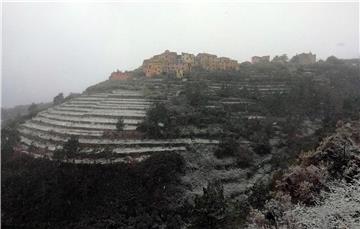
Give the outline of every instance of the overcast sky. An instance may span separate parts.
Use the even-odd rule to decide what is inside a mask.
[[[297,53],[312,51],[317,54],[318,58],[324,59],[331,55],[343,58],[359,57],[359,3],[228,3],[224,4],[216,3],[207,4],[201,3],[139,3],[4,3],[2,15],[2,107],[8,107],[16,105],[50,101],[58,93],[81,92],[91,85],[106,79],[114,69],[131,70],[141,65],[143,60],[168,49],[172,51],[193,53],[206,52],[235,59],[241,62],[249,60],[254,55],[273,55],[287,53],[290,57]]]

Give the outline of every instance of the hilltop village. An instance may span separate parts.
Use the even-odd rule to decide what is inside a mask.
[[[306,209],[323,200],[322,191],[333,187],[333,178],[356,179],[360,173],[359,147],[360,90],[359,59],[343,60],[332,56],[323,61],[318,61],[313,53],[303,53],[288,59],[287,55],[275,56],[253,56],[250,62],[239,63],[235,60],[204,53],[196,55],[166,51],[143,62],[142,66],[132,71],[114,71],[109,79],[88,87],[83,93],[65,96],[60,92],[47,107],[30,105],[27,114],[15,118],[2,129],[2,164],[3,194],[2,215],[5,225],[36,228],[244,228],[247,224],[257,228],[277,228],[269,225],[309,225],[305,228],[320,228],[306,221],[312,215]],[[329,203],[339,207],[347,217],[337,219],[331,229],[352,221],[357,212],[358,202],[352,200],[352,211],[340,203],[333,203],[330,198]],[[297,203],[303,204],[302,215],[297,212]],[[282,198],[278,200],[270,193],[275,193]],[[318,205],[330,211],[335,208]]]
[[[179,56],[177,53],[166,50],[165,52],[154,56],[152,58],[144,60],[142,65],[139,69],[145,77],[153,77],[163,75],[174,75],[178,78],[181,78],[191,73],[195,69],[199,69],[209,71],[237,71],[242,65],[235,60],[225,57],[217,57],[216,55],[205,53],[200,53],[196,55],[187,53],[182,53]],[[250,59],[252,64],[258,64],[262,63],[264,64],[272,62],[275,63],[285,63],[289,60],[286,55],[281,56],[275,56],[270,62],[270,56],[254,56]],[[316,55],[311,53],[304,53],[294,56],[290,61],[295,64],[300,65],[308,65],[316,63]],[[124,72],[117,70],[110,75],[109,79],[116,80],[124,80],[128,79],[132,76],[132,72]]]

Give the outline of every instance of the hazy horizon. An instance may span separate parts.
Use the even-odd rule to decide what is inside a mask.
[[[359,58],[359,3],[350,3],[214,3],[210,4],[198,3],[120,3],[4,3],[2,22],[2,107],[11,107],[17,105],[52,101],[53,97],[59,93],[82,92],[89,86],[107,79],[113,70],[131,70],[140,66],[144,60],[167,49],[172,51],[194,53],[206,52],[235,59],[241,62],[250,60],[251,56],[260,55],[277,55],[286,54],[290,57],[298,53],[311,51],[316,54],[318,59],[325,59],[332,55],[342,58]]]

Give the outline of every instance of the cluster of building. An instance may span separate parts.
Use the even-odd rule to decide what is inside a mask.
[[[130,74],[127,72],[123,72],[119,70],[112,72],[109,78],[111,80],[125,80],[130,78]]]
[[[237,61],[229,58],[223,57],[218,57],[215,55],[204,53],[200,53],[196,56],[192,54],[187,53],[183,53],[179,55],[175,52],[171,52],[167,50],[163,53],[155,56],[151,58],[144,61],[142,67],[145,76],[150,77],[163,74],[174,74],[178,77],[181,77],[185,74],[191,72],[194,67],[199,67],[203,69],[211,71],[222,70],[236,70],[239,65]]]
[[[292,63],[299,65],[307,65],[316,63],[316,55],[310,52],[308,53],[303,53],[295,55],[290,61]],[[270,56],[253,56],[251,60],[252,65],[253,64],[262,63],[269,63],[270,61]],[[282,55],[284,56],[275,56],[271,61],[271,62],[278,63],[285,63],[288,61],[286,55]]]
[[[153,77],[159,75],[174,75],[179,78],[183,77],[185,74],[189,73],[195,68],[199,68],[210,71],[219,71],[238,70],[240,65],[237,61],[226,57],[217,57],[216,55],[205,53],[200,53],[197,55],[186,53],[182,53],[179,55],[175,52],[171,52],[167,49],[163,54],[156,55],[149,59],[144,60],[141,69],[146,77]],[[295,55],[289,62],[300,65],[306,65],[316,63],[316,55],[311,53],[304,53]],[[276,63],[286,63],[288,60],[286,54],[281,56],[275,56],[270,62],[270,56],[254,56],[250,59],[252,64],[267,63],[273,62]],[[117,70],[110,75],[109,79],[114,80],[125,80],[131,77],[130,73]]]

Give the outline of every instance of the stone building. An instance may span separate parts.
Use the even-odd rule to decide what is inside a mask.
[[[194,54],[182,53],[181,56],[181,60],[183,63],[192,64],[190,65],[195,65],[195,56]]]
[[[239,66],[238,62],[235,60],[230,59],[230,58],[225,57],[221,57],[217,59],[219,60],[218,63],[218,69],[223,70],[238,70]]]
[[[146,77],[152,77],[158,75],[171,73],[176,71],[178,62],[178,56],[176,52],[171,52],[167,50],[163,53],[155,56],[149,59],[145,60],[144,61],[142,67]]]
[[[237,70],[239,66],[238,62],[229,58],[225,57],[218,57],[215,55],[204,53],[199,53],[196,57],[196,61],[195,65],[207,70],[211,71],[220,70]]]
[[[275,58],[274,56],[271,62],[273,63],[277,63],[284,64],[288,62],[288,58],[286,54],[284,54],[280,56],[276,55]]]
[[[192,67],[196,65],[195,55],[186,53],[182,53],[181,56],[181,62],[182,68],[181,66],[182,71],[187,72],[191,72],[192,68]]]
[[[196,64],[202,68],[208,70],[216,70],[217,66],[217,56],[215,55],[204,53],[199,53],[196,57]]]
[[[252,65],[253,64],[258,63],[266,63],[270,62],[270,56],[261,56],[263,57],[257,56],[253,56],[251,60]]]
[[[111,73],[110,77],[108,78],[111,80],[125,80],[130,78],[130,76],[127,72],[123,72],[118,70],[116,71]]]
[[[316,63],[316,55],[310,52],[308,53],[304,53],[298,54],[293,57],[292,56],[291,62],[295,63],[296,64],[303,65],[307,65]]]

